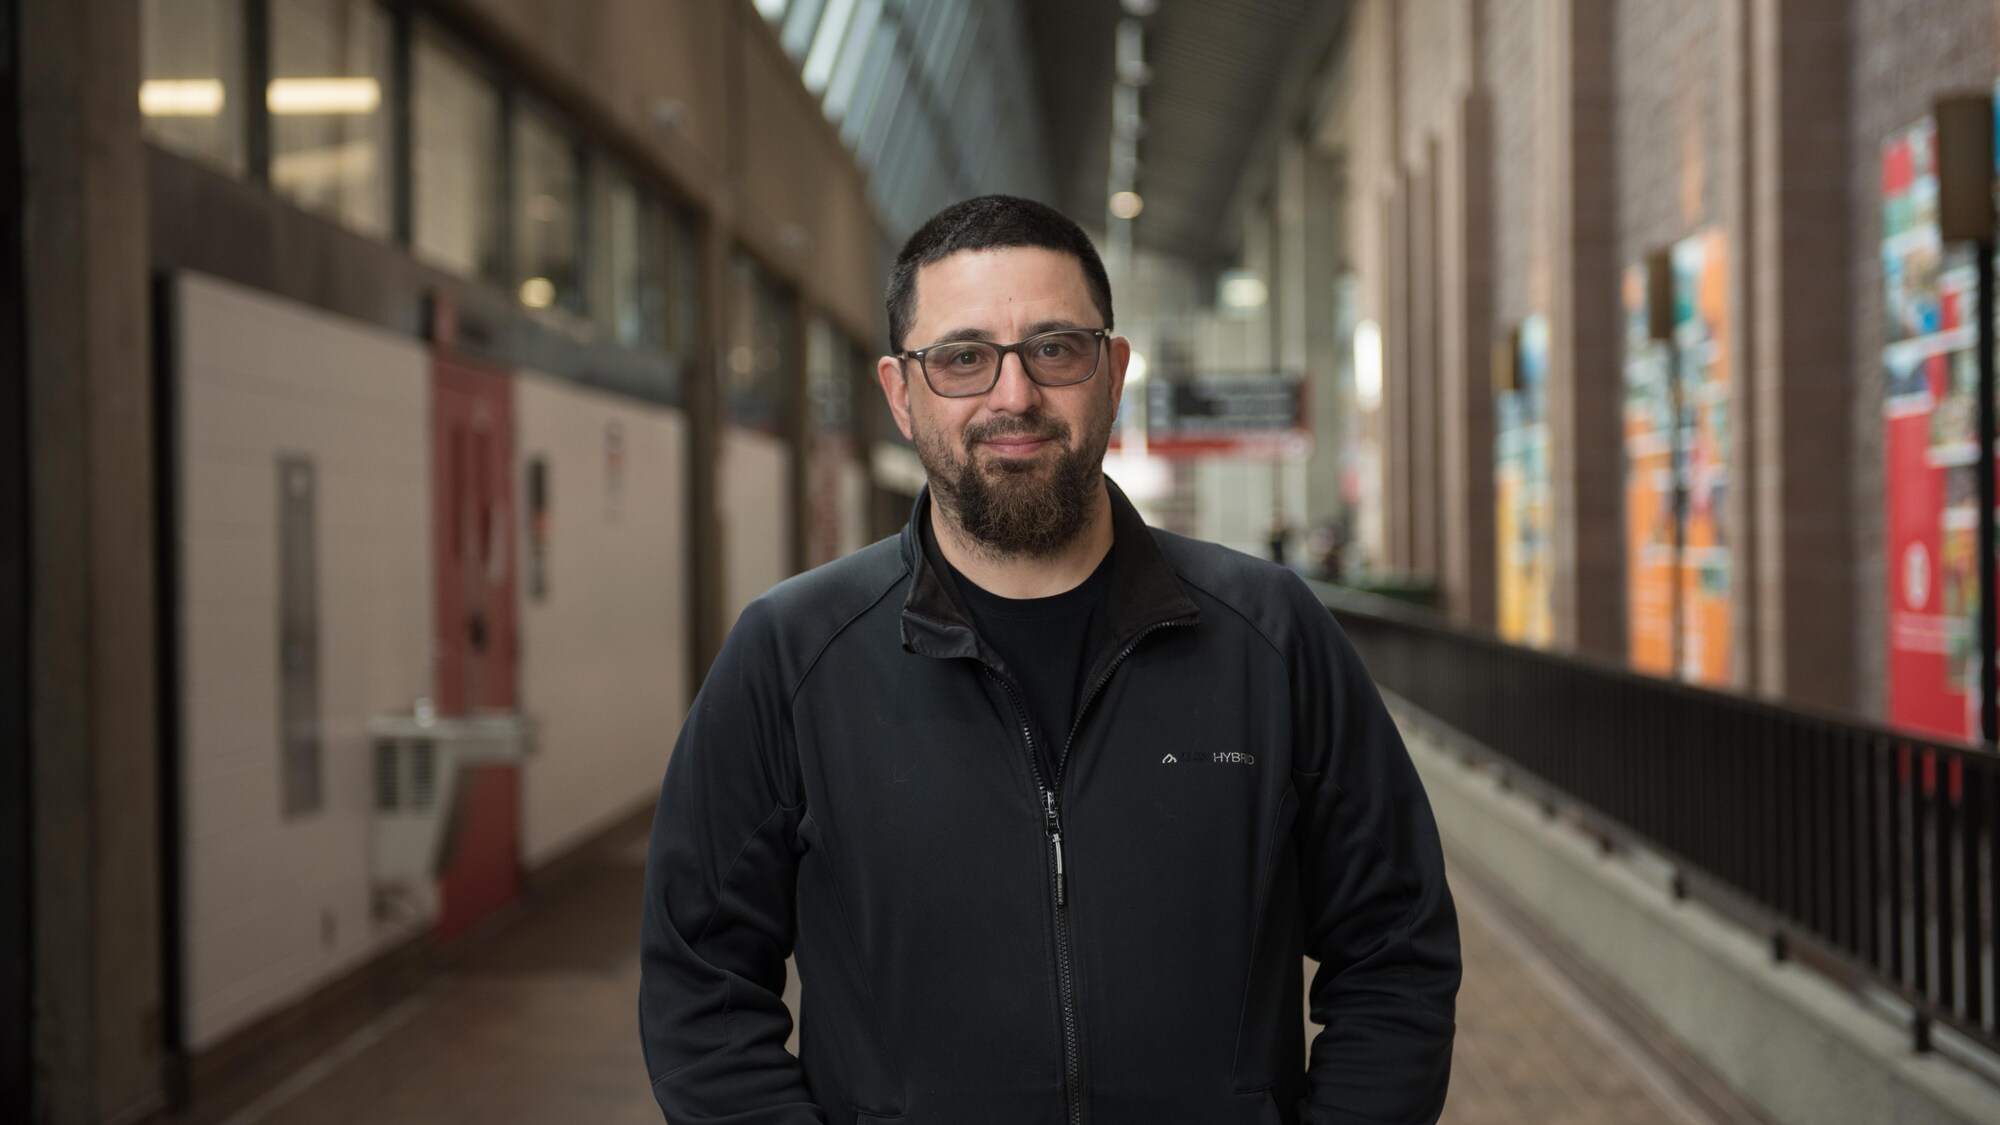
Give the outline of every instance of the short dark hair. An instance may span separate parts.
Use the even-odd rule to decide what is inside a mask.
[[[984,195],[953,204],[927,220],[904,245],[890,270],[886,301],[891,351],[901,353],[915,311],[917,274],[922,268],[959,252],[1016,247],[1035,247],[1067,254],[1078,260],[1094,303],[1109,329],[1114,322],[1109,277],[1091,240],[1075,222],[1053,208],[1033,200],[1005,195]]]

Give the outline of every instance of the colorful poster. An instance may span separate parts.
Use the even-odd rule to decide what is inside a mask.
[[[1681,678],[1701,684],[1726,685],[1732,678],[1732,552],[1726,536],[1726,505],[1730,486],[1729,453],[1731,436],[1728,298],[1728,242],[1722,229],[1711,228],[1675,243],[1671,251],[1674,300],[1673,340],[1679,393],[1678,448],[1684,511],[1679,572],[1680,630],[1678,640]]]
[[[1885,428],[1890,718],[1896,724],[1948,737],[1977,738],[1978,732],[1977,412],[1976,267],[1968,249],[1944,247],[1938,228],[1935,135],[1929,119],[1888,138],[1882,154]]]
[[[1544,648],[1553,641],[1552,602],[1553,576],[1553,510],[1548,452],[1547,389],[1549,326],[1546,316],[1534,315],[1523,321],[1518,331],[1511,384],[1496,388],[1496,496],[1498,599],[1498,628],[1503,639]]]
[[[1675,582],[1681,532],[1673,442],[1677,431],[1671,348],[1650,333],[1646,266],[1642,263],[1629,264],[1623,276],[1624,325],[1624,427],[1628,661],[1639,671],[1671,677],[1675,669]]]

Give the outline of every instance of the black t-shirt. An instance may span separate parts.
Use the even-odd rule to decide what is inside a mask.
[[[980,588],[954,567],[950,571],[982,638],[997,653],[1018,686],[1052,764],[1060,760],[1085,687],[1090,664],[1108,637],[1106,607],[1114,546],[1090,577],[1073,589],[1050,597],[1023,599],[1001,597]]]

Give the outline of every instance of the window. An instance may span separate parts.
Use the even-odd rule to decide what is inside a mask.
[[[703,280],[704,256],[700,230],[689,213],[677,207],[665,206],[663,212],[669,285],[667,296],[667,318],[666,339],[671,352],[685,362],[692,362],[698,340],[705,288]]]
[[[593,177],[595,188],[592,310],[611,338],[623,346],[658,351],[664,348],[668,331],[663,256],[668,238],[659,201],[643,194],[629,176],[601,161]]]
[[[880,110],[885,118],[900,95],[907,65],[896,48],[897,33],[894,23],[881,21],[840,122],[842,140],[850,152],[856,152],[873,114]]]
[[[272,186],[279,194],[365,234],[387,238],[391,229],[394,146],[392,130],[392,23],[374,0],[270,0],[271,81],[265,97],[270,116]]]
[[[500,243],[500,174],[501,100],[497,89],[461,51],[426,26],[413,44],[412,165],[412,240],[414,253],[437,266],[468,278],[505,282]]]
[[[162,146],[237,176],[247,173],[247,136],[244,14],[241,0],[141,0],[143,70],[139,99],[145,136]]]
[[[855,8],[856,0],[828,0],[826,12],[816,28],[807,57],[802,69],[802,79],[808,90],[816,96],[823,94],[830,79]]]
[[[727,422],[783,437],[793,413],[791,398],[798,379],[796,308],[792,294],[776,285],[753,260],[739,254],[734,267],[729,349],[726,358],[724,400]]]
[[[826,90],[824,110],[830,120],[838,121],[844,117],[866,58],[875,41],[875,30],[881,14],[881,0],[858,0],[857,11],[838,52],[838,59]]]
[[[524,106],[515,116],[513,132],[515,286],[520,302],[531,308],[560,308],[579,315],[585,311],[581,254],[581,182],[579,149],[569,135],[546,113]]]
[[[825,9],[825,0],[795,0],[787,12],[781,31],[781,42],[788,55],[797,63],[803,63],[810,48],[821,17]]]

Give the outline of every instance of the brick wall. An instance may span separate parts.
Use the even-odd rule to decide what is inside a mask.
[[[1613,19],[1616,116],[1618,258],[1629,263],[1723,217],[1724,176],[1732,158],[1725,145],[1724,0],[1618,0]]]

